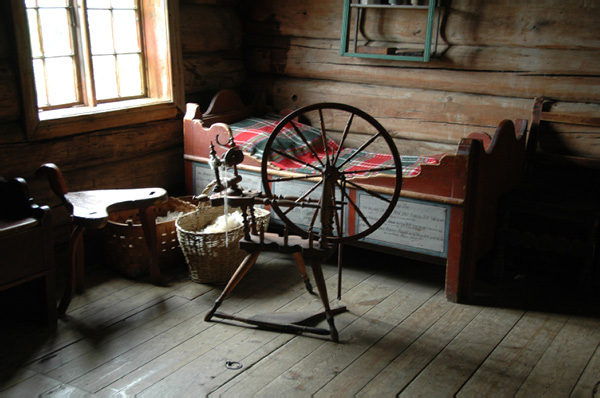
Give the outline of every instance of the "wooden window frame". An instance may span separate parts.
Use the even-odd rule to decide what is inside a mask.
[[[143,43],[146,60],[147,98],[111,102],[93,107],[78,107],[39,112],[34,82],[30,42],[24,0],[11,0],[21,82],[25,135],[25,139],[47,139],[111,128],[173,118],[183,114],[185,103],[181,46],[179,32],[179,15],[178,0],[140,0],[142,31],[144,36]]]

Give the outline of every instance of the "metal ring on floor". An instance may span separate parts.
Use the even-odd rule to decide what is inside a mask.
[[[242,368],[243,366],[240,362],[234,361],[226,361],[226,365],[227,369],[236,370],[238,370]]]

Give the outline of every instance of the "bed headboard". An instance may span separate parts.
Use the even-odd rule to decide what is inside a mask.
[[[188,103],[186,107],[186,112],[185,119],[198,119],[202,120],[203,126],[207,128],[211,126],[215,118],[220,122],[228,124],[253,116],[265,114],[267,111],[266,102],[264,93],[257,93],[250,104],[244,104],[237,93],[232,90],[220,90],[213,98],[207,109],[203,112],[198,104]]]

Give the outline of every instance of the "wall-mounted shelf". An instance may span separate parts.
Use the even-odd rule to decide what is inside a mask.
[[[426,5],[415,5],[409,4],[405,5],[387,4],[364,4],[355,0],[344,0],[343,17],[340,52],[341,56],[351,56],[355,57],[424,62],[428,62],[435,52],[439,27],[440,13],[435,11],[440,8],[435,6],[439,0],[425,0]],[[422,47],[417,48],[403,49],[395,47],[373,47],[359,44],[359,27],[364,14],[370,9],[376,9],[391,12],[400,12],[408,10],[423,10],[423,25],[425,29],[425,40]],[[433,37],[435,32],[435,44]]]

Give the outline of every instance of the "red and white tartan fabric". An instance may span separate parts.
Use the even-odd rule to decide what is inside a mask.
[[[294,122],[295,125],[305,138],[306,142],[299,136],[294,128],[290,125],[283,128],[271,149],[274,153],[270,161],[273,166],[285,170],[307,173],[313,173],[315,168],[322,168],[319,159],[315,158],[306,141],[320,158],[325,158],[325,152],[322,141],[320,130],[302,123]],[[234,139],[239,148],[257,158],[261,160],[267,140],[279,122],[278,117],[274,115],[263,118],[249,118],[230,125]],[[350,158],[342,168],[346,172],[354,172],[353,176],[368,177],[379,173],[376,172],[359,172],[363,170],[370,170],[383,168],[393,165],[393,159],[391,155],[362,151],[355,155],[356,149],[344,148],[339,152],[337,164],[340,165]],[[418,175],[423,164],[438,165],[440,160],[436,157],[422,156],[401,156],[402,170],[402,177],[410,177]],[[328,138],[327,145],[330,157],[335,156],[339,147],[336,142]],[[290,156],[298,161],[276,153],[276,151]]]

